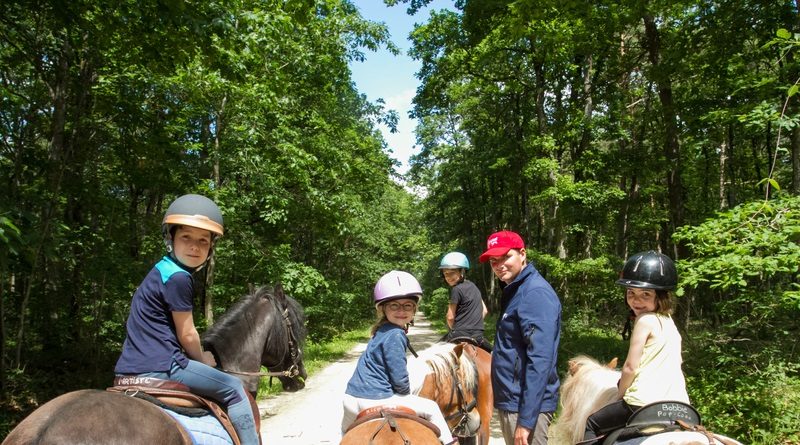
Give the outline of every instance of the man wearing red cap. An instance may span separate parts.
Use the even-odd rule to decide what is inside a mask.
[[[560,384],[556,368],[561,322],[561,304],[553,288],[527,260],[524,241],[516,232],[501,231],[488,236],[487,249],[478,259],[483,263],[488,262],[502,283],[501,314],[497,321],[494,349],[492,359],[492,379],[495,407],[498,411],[502,430],[506,445],[546,444],[548,427],[558,404],[558,391]]]

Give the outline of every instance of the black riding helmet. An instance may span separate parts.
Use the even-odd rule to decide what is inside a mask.
[[[651,250],[632,255],[627,259],[620,276],[616,283],[622,286],[636,288],[642,288],[658,290],[673,290],[677,285],[677,272],[673,261],[667,256]]]
[[[224,224],[222,214],[218,206],[211,200],[207,197],[195,194],[188,194],[179,197],[172,202],[166,212],[162,224],[162,232],[168,252],[172,252],[173,247],[172,242],[172,227],[182,225],[208,230],[212,233],[212,249],[209,253],[209,259],[213,252],[213,242],[224,233]]]

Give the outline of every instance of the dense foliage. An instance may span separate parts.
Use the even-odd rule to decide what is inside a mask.
[[[430,316],[442,316],[447,295],[436,269],[441,253],[461,249],[474,263],[469,275],[484,291],[491,310],[498,311],[497,280],[476,261],[488,234],[502,227],[519,231],[529,243],[529,256],[557,290],[564,304],[564,357],[588,350],[617,355],[625,346],[608,334],[620,329],[626,314],[613,280],[627,254],[657,248],[678,260],[681,279],[677,317],[684,334],[691,397],[712,425],[749,443],[798,443],[800,383],[796,346],[800,301],[800,216],[800,125],[797,2],[745,0],[695,1],[459,0],[414,29],[411,54],[422,63],[414,113],[420,150],[407,180],[425,193],[411,194],[402,186],[377,127],[396,124],[397,114],[357,93],[347,65],[380,45],[393,49],[384,26],[363,20],[349,0],[257,0],[37,1],[9,0],[0,19],[0,299],[0,434],[31,408],[66,389],[105,386],[122,342],[130,295],[163,250],[159,224],[168,203],[181,193],[200,192],[220,202],[227,226],[211,267],[198,277],[197,321],[207,324],[255,286],[279,282],[305,306],[312,341],[321,342],[372,318],[371,286],[387,269],[406,269],[422,277]],[[388,4],[405,3],[412,14],[429,0],[384,0]]]
[[[562,296],[567,326],[585,327],[599,320],[603,333],[620,330],[626,313],[613,282],[625,256],[638,251],[657,248],[679,261],[682,286],[676,316],[686,339],[686,359],[693,397],[711,423],[749,443],[797,442],[800,419],[785,409],[797,403],[798,374],[796,348],[798,305],[798,215],[796,209],[800,183],[800,119],[798,100],[798,6],[797,2],[724,1],[613,1],[609,2],[505,0],[483,1],[459,0],[452,10],[442,10],[412,32],[412,55],[422,62],[414,113],[421,122],[416,135],[422,148],[411,171],[413,180],[426,187],[425,216],[432,240],[477,256],[488,233],[506,227],[520,232],[529,243],[529,256]],[[470,276],[483,285],[491,307],[498,308],[496,282],[487,268],[477,268]],[[568,350],[570,345],[591,345],[592,331],[584,335],[567,328],[562,353],[589,352]],[[425,0],[396,0],[412,12],[429,3]]]

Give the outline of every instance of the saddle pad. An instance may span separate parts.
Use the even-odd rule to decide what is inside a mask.
[[[651,444],[655,445],[672,444],[697,443],[704,444],[708,444],[708,438],[702,434],[694,432],[684,431],[675,431],[673,432],[662,433],[651,436],[639,437],[615,442],[615,445],[647,445]]]
[[[166,408],[165,412],[177,420],[189,433],[192,438],[193,444],[200,445],[232,445],[233,443],[229,435],[216,418],[212,415],[208,415],[200,417],[191,417],[180,414]]]

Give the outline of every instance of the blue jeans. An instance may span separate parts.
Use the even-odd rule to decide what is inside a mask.
[[[173,359],[170,372],[148,372],[139,375],[175,381],[179,382],[189,387],[193,393],[212,399],[226,406],[228,415],[238,435],[242,445],[259,445],[259,440],[255,426],[255,421],[249,400],[240,379],[204,364],[190,359],[187,365],[184,369]]]

